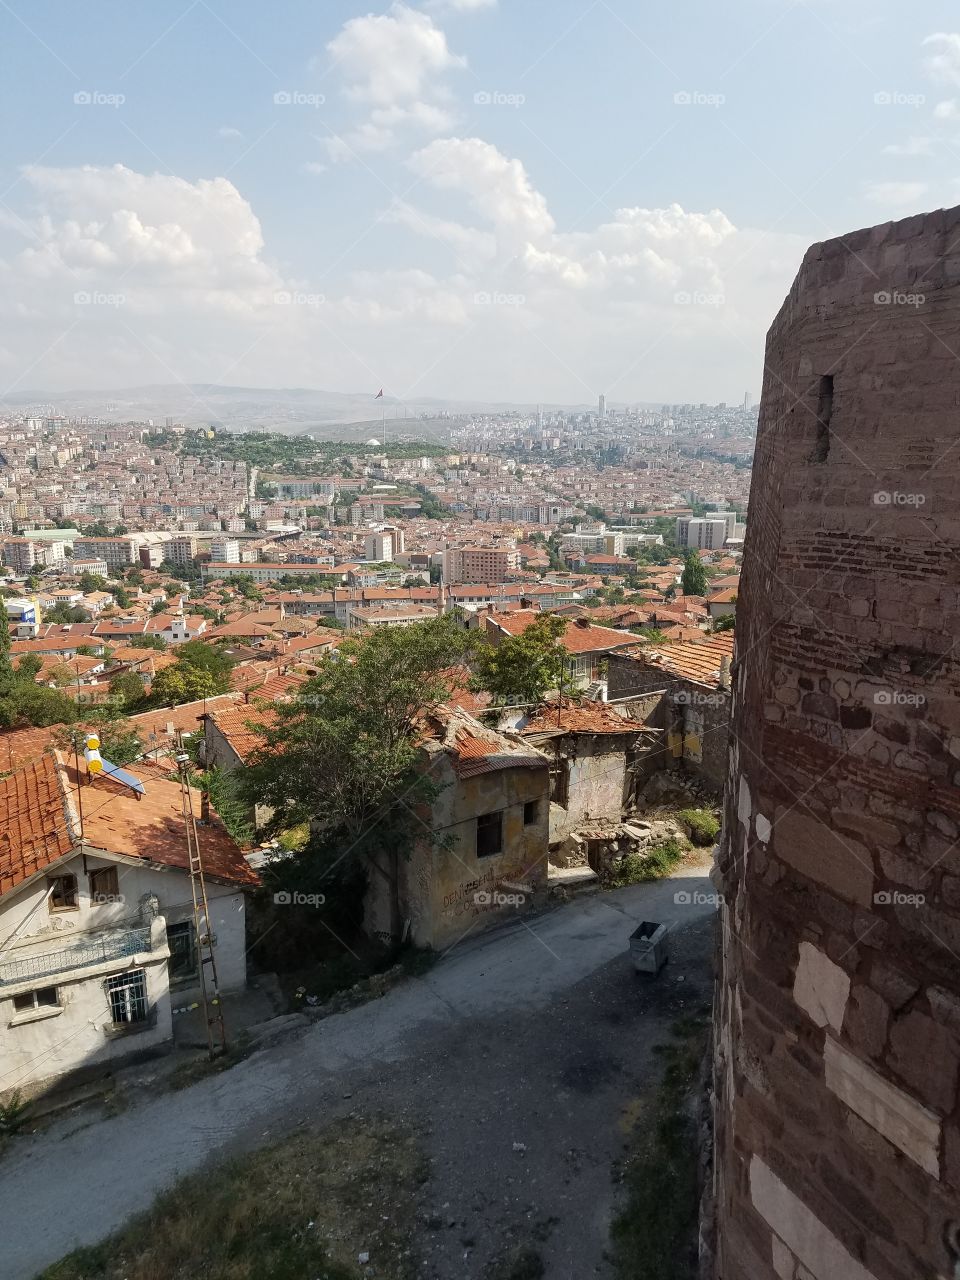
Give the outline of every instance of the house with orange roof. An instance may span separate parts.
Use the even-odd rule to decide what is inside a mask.
[[[657,722],[658,700],[638,698],[616,703],[560,700],[546,705],[520,721],[520,735],[550,756],[550,796],[549,839],[552,848],[566,839],[568,835],[592,821],[617,821],[633,807],[638,792],[651,773],[666,764],[663,753],[663,733]]]
[[[605,679],[606,662],[613,652],[636,644],[637,637],[631,633],[593,624],[587,616],[566,621],[566,628],[559,640],[568,655],[568,677],[572,684],[582,686]],[[487,638],[494,646],[507,637],[519,635],[544,615],[540,611],[527,609],[509,613],[486,613],[485,618]]]
[[[439,786],[424,829],[445,833],[442,843],[427,836],[416,842],[409,858],[400,861],[396,906],[412,940],[419,946],[445,947],[478,930],[522,912],[546,884],[549,828],[549,757],[518,735],[490,730],[461,708],[448,706],[429,713],[421,742],[425,767]],[[364,926],[372,936],[391,936],[392,893],[387,875],[372,871],[365,901]]]
[[[658,693],[662,699],[667,749],[676,767],[700,776],[717,789],[722,789],[726,777],[727,737],[731,695],[730,691],[734,638],[733,631],[709,635],[701,632],[697,639],[668,640],[664,642],[642,642],[611,656],[608,673],[608,692],[611,699]]]
[[[424,832],[443,832],[446,838],[438,843],[428,836],[416,841],[408,859],[401,859],[394,886],[388,868],[379,866],[372,854],[364,910],[364,927],[372,937],[390,937],[395,910],[408,935],[417,945],[437,947],[451,944],[466,933],[502,920],[529,903],[546,881],[550,807],[548,757],[516,733],[505,734],[482,725],[463,705],[475,697],[464,687],[469,673],[450,670],[451,693],[447,705],[430,711],[423,719],[419,744],[424,768],[437,784],[437,795],[423,816]],[[213,710],[205,720],[204,764],[230,772],[247,766],[264,742],[262,728],[275,723],[276,713],[272,707],[238,706]],[[258,825],[271,817],[268,809],[258,807],[253,817]]]
[[[18,1091],[28,1095],[44,1090],[62,1077],[104,1072],[124,1060],[160,1052],[172,1039],[173,1008],[199,998],[200,968],[180,782],[147,761],[130,770],[94,775],[74,759],[49,750],[0,780],[0,1019],[5,1030],[0,1042],[0,1097]],[[215,814],[207,812],[198,830],[210,916],[199,921],[201,932],[212,937],[221,994],[241,990],[246,983],[245,895],[260,882]],[[199,805],[199,799],[188,791],[188,803]]]

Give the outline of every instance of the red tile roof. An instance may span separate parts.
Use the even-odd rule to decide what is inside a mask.
[[[556,705],[543,707],[520,731],[524,735],[554,731],[599,734],[638,734],[656,732],[638,722],[620,714],[615,708],[603,703],[590,701],[580,703],[564,702],[561,708]]]
[[[565,632],[561,638],[564,647],[570,655],[615,649],[636,643],[636,637],[631,634],[600,626],[580,625],[584,620],[567,620]],[[537,610],[523,610],[515,613],[505,614],[487,614],[488,621],[498,625],[502,631],[511,636],[522,634],[530,625],[547,615]]]
[[[77,834],[69,821],[65,794],[53,754],[46,754],[0,781],[0,896],[9,892],[25,880],[61,859],[75,846]]]
[[[720,667],[723,659],[732,657],[734,638],[733,632],[722,632],[711,636],[705,636],[701,642],[678,641],[671,643],[642,645],[631,651],[630,655],[646,666],[666,673],[717,687],[719,682]]]

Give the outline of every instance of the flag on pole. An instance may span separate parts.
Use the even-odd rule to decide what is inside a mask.
[[[378,392],[375,398],[382,398],[383,396],[383,388],[381,388]]]

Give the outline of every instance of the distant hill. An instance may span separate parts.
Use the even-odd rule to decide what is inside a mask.
[[[536,404],[456,401],[428,398],[405,402],[385,394],[381,400],[375,399],[375,390],[369,393],[345,393],[306,388],[254,388],[202,384],[149,385],[120,389],[52,392],[34,391],[10,393],[0,403],[0,409],[18,412],[46,407],[70,417],[89,415],[115,421],[151,419],[161,427],[166,418],[189,425],[211,424],[234,430],[254,429],[301,433],[317,428],[342,427],[344,440],[380,434],[383,420],[390,439],[400,435],[439,435],[450,417],[483,413],[536,412]],[[589,406],[542,405],[546,412],[559,408],[577,412]]]

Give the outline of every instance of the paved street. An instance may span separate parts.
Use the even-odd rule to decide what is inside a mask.
[[[440,1280],[477,1276],[505,1241],[537,1240],[549,1280],[578,1280],[605,1273],[603,1258],[613,1194],[611,1167],[622,1149],[621,1115],[656,1070],[651,1048],[667,1037],[673,1020],[709,999],[713,907],[708,902],[674,903],[678,888],[705,897],[712,892],[701,865],[668,880],[583,898],[546,915],[458,945],[423,978],[406,982],[383,998],[319,1023],[300,1037],[261,1051],[237,1066],[179,1093],[162,1093],[98,1123],[61,1122],[51,1131],[17,1140],[0,1163],[0,1200],[5,1210],[4,1280],[28,1280],[78,1244],[96,1242],[150,1203],[160,1189],[209,1160],[275,1140],[298,1124],[324,1125],[351,1111],[388,1114],[420,1130],[433,1171],[424,1192],[438,1219],[420,1240],[422,1275]],[[627,955],[627,937],[641,918],[671,922],[672,960],[656,983],[635,976]]]

